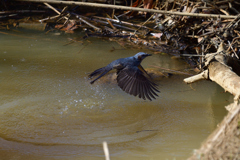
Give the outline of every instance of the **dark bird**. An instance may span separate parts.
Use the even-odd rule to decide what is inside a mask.
[[[156,99],[155,96],[159,96],[155,92],[160,92],[157,88],[158,85],[153,82],[151,78],[140,64],[144,58],[145,58],[152,55],[142,52],[140,52],[135,55],[131,57],[117,59],[106,66],[98,69],[93,72],[89,75],[89,79],[90,79],[94,76],[100,75],[98,77],[90,82],[92,84],[97,80],[103,76],[108,72],[113,69],[117,69],[117,82],[119,87],[124,91],[130,94],[131,95],[137,96],[145,100],[146,98],[150,100],[155,99]]]

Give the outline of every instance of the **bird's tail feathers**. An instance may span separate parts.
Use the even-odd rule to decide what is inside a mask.
[[[98,75],[102,73],[105,69],[105,67],[101,67],[103,68],[100,68],[94,71],[88,76],[90,80],[92,77],[93,77]]]
[[[94,76],[100,75],[98,77],[90,82],[92,84],[97,80],[99,79],[112,69],[113,68],[106,67],[102,67],[104,68],[100,68],[96,70],[89,75],[89,79],[90,79]]]

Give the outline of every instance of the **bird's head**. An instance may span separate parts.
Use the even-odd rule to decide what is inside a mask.
[[[142,52],[138,52],[140,53],[137,53],[134,57],[140,61],[141,61],[148,56],[151,56],[151,54],[149,54]]]

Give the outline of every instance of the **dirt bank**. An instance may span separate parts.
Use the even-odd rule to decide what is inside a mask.
[[[189,160],[239,160],[240,158],[240,105],[233,110],[233,111],[228,113],[228,114],[224,119],[219,125],[216,130],[212,133],[202,145],[200,149],[195,151],[194,152],[193,156],[188,159]]]

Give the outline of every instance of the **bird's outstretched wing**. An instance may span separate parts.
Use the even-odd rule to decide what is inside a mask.
[[[155,93],[157,92],[161,92],[157,89],[157,84],[156,84],[149,79],[150,78],[145,77],[143,72],[137,67],[128,67],[128,66],[121,70],[118,70],[117,74],[117,78],[118,86],[126,92],[130,94],[130,95],[139,96],[137,97],[142,98],[145,100],[146,98],[150,100],[155,99],[155,96],[159,96]]]

